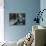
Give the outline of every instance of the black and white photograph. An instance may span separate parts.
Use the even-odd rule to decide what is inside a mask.
[[[9,13],[9,21],[10,25],[25,25],[25,15],[26,17],[25,13]]]

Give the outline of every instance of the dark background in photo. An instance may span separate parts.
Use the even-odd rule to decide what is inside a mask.
[[[10,25],[25,25],[25,15],[26,17],[25,13],[9,13],[9,19]]]

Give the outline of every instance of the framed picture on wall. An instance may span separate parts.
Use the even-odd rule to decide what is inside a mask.
[[[25,25],[25,15],[26,17],[25,13],[9,13],[9,21],[10,25]]]

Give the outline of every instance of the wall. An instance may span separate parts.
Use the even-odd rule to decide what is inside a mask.
[[[4,6],[3,0],[0,0],[0,42],[4,41],[4,10],[3,6]]]
[[[45,10],[42,16],[44,20],[43,20],[43,22],[42,21],[40,21],[40,25],[45,26],[46,27],[46,11]],[[40,1],[40,8],[41,10],[46,9],[46,0],[42,0]],[[46,41],[46,40],[45,41]],[[46,42],[45,42],[46,43]]]
[[[5,40],[10,41],[17,41],[21,38],[25,36],[28,32],[32,30],[32,25],[34,17],[38,16],[34,13],[37,12],[40,10],[40,0],[4,0],[4,32]],[[9,13],[11,12],[16,12],[14,13],[20,12],[18,13],[25,12],[26,14],[26,25],[24,26],[10,26],[9,23]]]
[[[43,23],[41,20],[40,25],[46,26],[46,10],[43,12],[42,18],[43,16]],[[40,7],[41,11],[44,9],[46,9],[46,4],[46,0],[41,0],[40,3]]]

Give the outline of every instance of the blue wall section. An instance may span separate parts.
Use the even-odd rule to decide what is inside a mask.
[[[28,32],[32,30],[32,22],[34,18],[35,17],[36,17],[35,11],[36,13],[39,8],[40,10],[40,0],[4,0],[4,16],[5,14],[4,19],[4,28],[5,34],[4,32],[5,38],[5,40],[10,41],[17,41],[21,38],[25,36]],[[13,12],[18,13],[24,13],[22,12],[26,13],[26,25],[24,26],[10,26],[9,23],[9,13],[11,12],[15,13]]]

